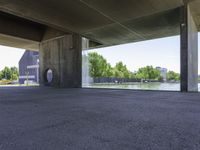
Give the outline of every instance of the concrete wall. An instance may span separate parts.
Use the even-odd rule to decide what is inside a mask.
[[[39,51],[40,53],[40,84],[43,85],[47,85],[55,87],[72,88],[76,88],[81,87],[81,55],[82,49],[81,42],[81,38],[79,35],[75,34],[69,34],[58,38],[57,39],[49,40],[41,42]],[[51,83],[47,83],[45,76],[46,72],[50,68],[53,72],[53,79]]]
[[[182,7],[181,15],[182,13],[181,19],[182,23],[181,21],[181,91],[185,92],[190,91],[198,91],[198,33],[197,28],[190,10],[190,6],[188,5],[186,5]]]

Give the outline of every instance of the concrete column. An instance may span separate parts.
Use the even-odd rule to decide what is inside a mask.
[[[89,72],[89,63],[88,54],[87,50],[89,50],[89,39],[83,38],[82,39],[82,48],[83,52],[82,63],[82,86],[84,87],[88,86],[91,80]]]
[[[197,28],[190,10],[190,6],[187,4],[181,8],[181,33],[180,32],[181,40],[181,91],[184,92],[193,92],[198,91],[198,33]]]
[[[70,88],[80,88],[81,86],[81,79],[82,77],[81,72],[82,51],[81,38],[79,35],[75,34],[69,34],[61,37],[41,42],[40,47],[40,85],[53,86],[53,87]],[[47,74],[48,68],[52,70],[53,77],[51,82],[47,82]]]

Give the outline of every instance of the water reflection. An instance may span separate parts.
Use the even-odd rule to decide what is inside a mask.
[[[127,89],[132,89],[149,90],[161,90],[176,91],[180,91],[180,83],[158,83],[160,82],[152,83],[142,83],[136,82],[138,83],[134,83],[118,84],[99,84],[95,83],[88,85],[87,85],[83,87],[98,88],[106,88]],[[200,90],[200,86],[199,84],[199,88]]]

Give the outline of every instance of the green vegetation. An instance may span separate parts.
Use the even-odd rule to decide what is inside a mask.
[[[155,68],[154,68],[151,66],[145,66],[147,67],[140,68],[136,74],[136,78],[141,79],[149,79],[160,80],[161,78],[161,76],[160,71]]]
[[[127,69],[126,64],[125,66],[122,62],[118,62],[118,64],[117,62],[114,68],[113,67],[113,72],[112,76],[114,77],[121,78],[132,78],[134,76],[132,72],[131,72]]]
[[[107,62],[105,58],[102,58],[104,57],[96,53],[89,53],[89,63],[90,61],[89,65],[90,63],[89,69],[90,67],[90,75],[93,77],[110,77],[112,73],[112,69],[110,64],[108,63]]]
[[[90,75],[92,77],[110,77],[125,78],[129,78],[133,77],[133,73],[128,70],[126,66],[122,62],[118,62],[113,69],[111,66],[104,57],[96,53],[89,53],[88,57],[89,61]]]
[[[93,77],[111,77],[124,78],[143,79],[157,80],[162,81],[162,78],[159,70],[158,70],[152,66],[148,66],[141,68],[136,72],[132,72],[127,69],[126,65],[125,65],[121,62],[115,63],[117,64],[113,67],[111,67],[111,66],[104,57],[95,52],[93,52],[88,54],[89,66],[90,70],[89,68],[90,76]],[[172,71],[169,71],[167,74],[167,79],[171,81],[171,80],[176,81],[180,80],[180,76],[179,74]]]
[[[180,74],[176,73],[173,71],[169,71],[167,74],[167,80],[172,81],[179,81],[180,79]]]
[[[0,80],[1,80],[5,79],[3,80],[13,81],[18,79],[19,75],[18,69],[15,67],[10,67],[12,68],[6,67],[1,71],[0,72]]]

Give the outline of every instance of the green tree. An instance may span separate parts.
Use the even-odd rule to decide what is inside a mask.
[[[10,68],[11,72],[11,80],[17,80],[19,76],[19,73],[18,68],[14,67],[12,67]]]
[[[106,69],[104,73],[105,77],[112,77],[113,75],[113,69],[109,63],[107,63],[107,65]]]
[[[138,72],[132,72],[127,69],[126,65],[122,64],[124,63],[120,61],[121,62],[116,63],[115,67],[113,69],[111,66],[104,57],[95,52],[93,52],[88,54],[89,66],[89,72],[91,77],[110,77],[125,78],[129,78],[146,79],[163,80],[162,78],[159,70],[151,66],[147,66],[139,69]],[[86,56],[82,57],[85,58],[85,57]]]
[[[18,69],[15,67],[10,67],[12,68],[5,67],[0,73],[0,79],[3,80],[1,79],[13,80],[17,80],[19,75]]]
[[[147,67],[140,68],[136,74],[136,78],[141,79],[153,79],[157,80],[160,79],[161,76],[160,71],[155,68],[152,67],[154,66],[145,66]]]
[[[95,52],[91,53],[88,54],[89,64],[90,76],[93,77],[108,77],[112,76],[112,68],[110,64],[108,63],[107,63],[106,59],[102,56]]]
[[[167,74],[167,80],[170,81],[174,80],[175,81],[179,81],[180,79],[180,74],[173,71],[169,71]]]
[[[0,80],[4,79],[3,78],[3,75],[1,70],[0,72]]]
[[[129,72],[129,78],[136,79],[136,76],[137,72]]]
[[[115,65],[114,70],[114,77],[123,78],[130,78],[131,76],[131,72],[127,69],[126,65],[125,65],[121,62],[119,62]]]
[[[11,78],[11,72],[10,68],[6,67],[1,71],[2,73],[2,77],[3,79],[7,79],[10,80]]]

